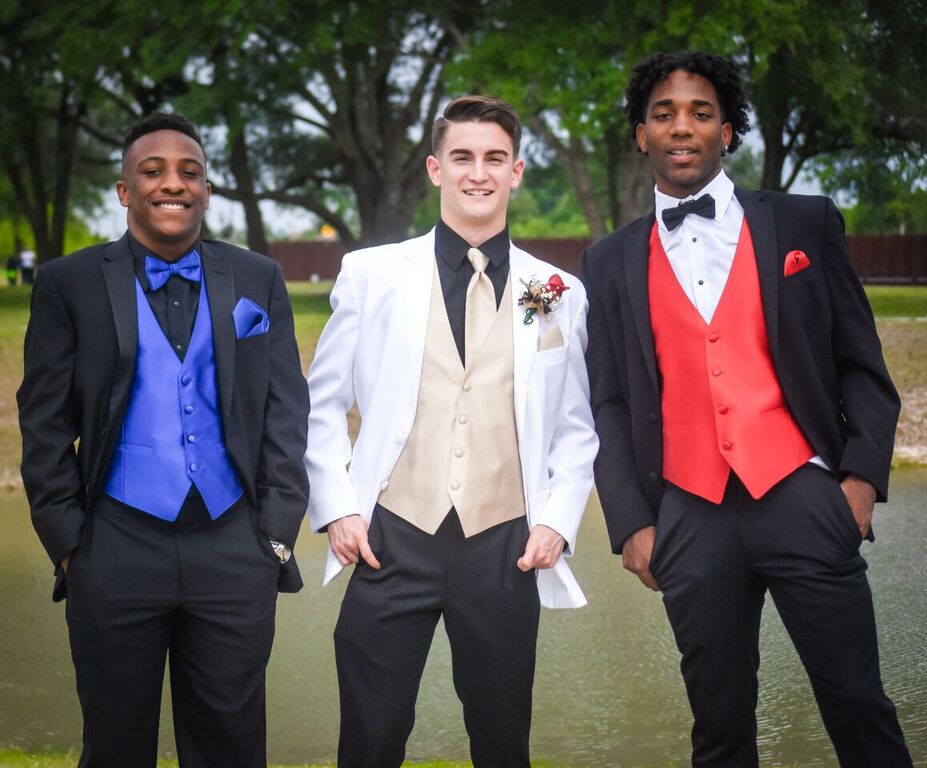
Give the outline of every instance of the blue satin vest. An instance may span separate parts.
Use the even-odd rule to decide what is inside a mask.
[[[196,486],[212,519],[216,519],[242,496],[243,488],[225,450],[218,394],[211,318],[204,278],[201,282],[199,305],[189,346],[184,362],[179,360],[160,327],[141,286],[137,280],[138,345],[134,380],[120,434],[103,488],[104,492],[126,504],[166,521],[175,521],[192,484]]]

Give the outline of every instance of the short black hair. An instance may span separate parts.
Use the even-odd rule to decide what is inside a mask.
[[[521,123],[515,110],[509,103],[495,97],[479,95],[465,95],[454,99],[446,107],[442,115],[435,120],[432,132],[432,154],[439,155],[450,123],[479,122],[493,122],[500,126],[511,139],[513,146],[513,159],[518,158],[521,136]]]
[[[182,115],[175,113],[165,113],[156,111],[142,118],[131,127],[124,138],[122,155],[124,159],[130,148],[138,139],[147,134],[162,130],[172,130],[185,134],[193,140],[203,149],[202,141],[193,123]]]
[[[731,124],[733,131],[726,151],[733,152],[741,143],[741,137],[750,130],[748,113],[749,105],[742,76],[736,64],[728,58],[703,52],[657,53],[634,67],[625,96],[626,103],[625,110],[630,126],[631,138],[635,138],[637,125],[646,122],[646,110],[653,88],[668,77],[673,71],[681,70],[704,77],[713,85],[718,96],[723,121]]]

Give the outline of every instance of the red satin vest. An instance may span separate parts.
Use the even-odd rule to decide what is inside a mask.
[[[711,322],[707,325],[678,282],[660,240],[657,223],[651,231],[648,267],[650,312],[658,368],[662,377],[663,475],[668,481],[713,503],[721,502],[731,468],[755,499],[764,495],[771,487],[816,455],[789,413],[770,356],[753,245],[746,219],[744,219],[729,277]]]

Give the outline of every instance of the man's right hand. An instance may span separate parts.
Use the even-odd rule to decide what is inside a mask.
[[[62,569],[65,574],[67,573],[68,564],[70,554],[64,556],[62,560],[60,561],[60,565]]]
[[[360,515],[354,514],[336,520],[329,524],[327,529],[330,546],[340,563],[345,566],[358,562],[361,558],[373,569],[380,569],[380,563],[374,555],[368,544],[367,525]]]
[[[659,586],[649,570],[653,552],[656,530],[655,526],[648,526],[633,533],[625,540],[622,550],[622,559],[623,567],[637,575],[643,584],[652,590],[659,591]]]

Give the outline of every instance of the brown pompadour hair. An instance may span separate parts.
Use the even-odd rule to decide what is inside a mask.
[[[492,122],[498,124],[512,140],[514,158],[518,158],[521,136],[521,123],[513,107],[506,102],[494,97],[478,95],[465,95],[454,99],[446,107],[442,115],[435,120],[432,132],[432,153],[437,156],[441,149],[450,123],[479,122]]]

